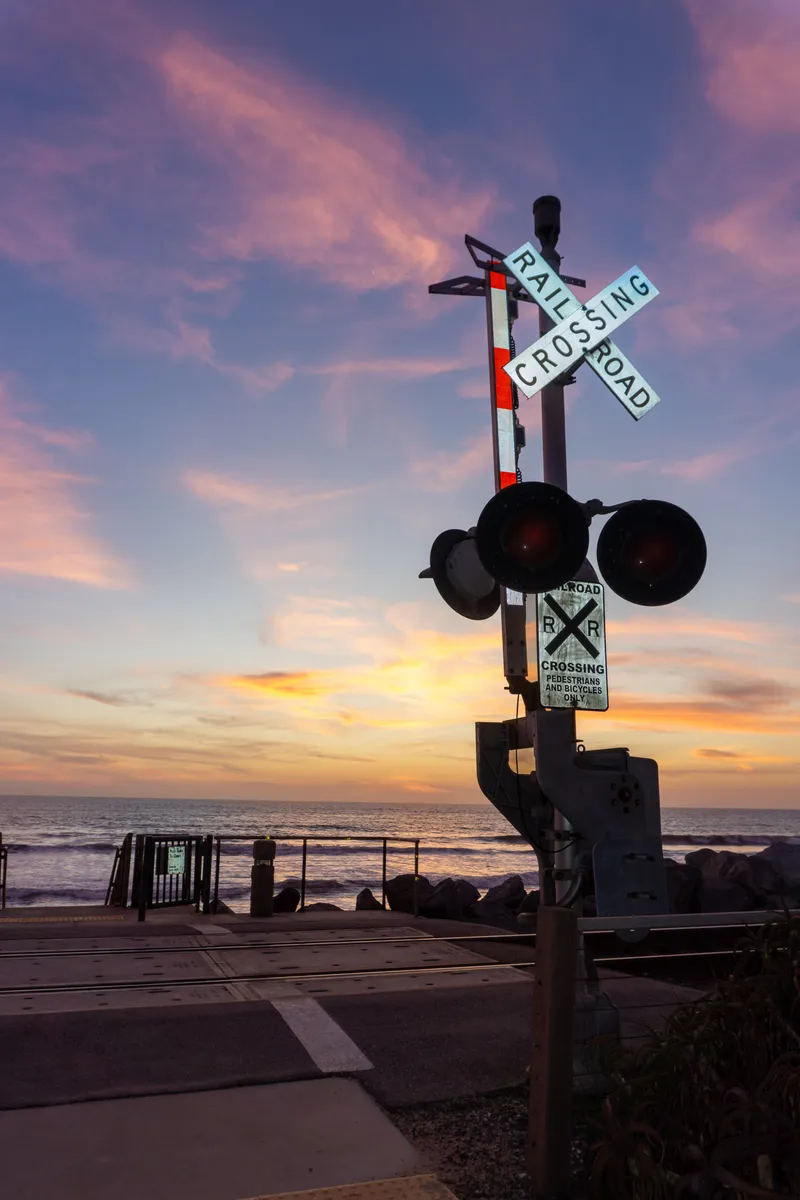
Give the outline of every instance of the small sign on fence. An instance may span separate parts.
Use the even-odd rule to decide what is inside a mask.
[[[155,853],[154,874],[158,876],[171,875],[181,875],[186,873],[186,861],[187,849],[186,845],[167,845],[156,845]]]
[[[186,870],[186,846],[169,846],[167,853],[167,868],[166,873],[170,875],[184,874]]]

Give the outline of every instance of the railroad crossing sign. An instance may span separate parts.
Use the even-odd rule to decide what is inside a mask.
[[[503,261],[505,265],[556,326],[504,367],[513,382],[530,398],[546,384],[555,380],[583,358],[635,419],[639,419],[659,403],[660,397],[645,381],[641,374],[611,340],[609,334],[657,295],[658,290],[637,267],[631,269],[586,304],[582,304],[531,243],[527,242]]]
[[[609,707],[605,637],[604,588],[600,583],[571,581],[556,589],[537,595],[537,630],[540,702],[543,707],[606,711]]]

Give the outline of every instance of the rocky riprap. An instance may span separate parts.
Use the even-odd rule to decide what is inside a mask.
[[[688,853],[683,864],[665,858],[670,912],[681,913],[741,912],[800,907],[800,842],[776,842],[756,854],[704,848]],[[424,917],[471,921],[518,932],[530,927],[519,921],[520,915],[535,913],[539,905],[539,889],[527,891],[520,875],[512,875],[482,895],[469,880],[446,878],[434,884],[424,875],[417,878],[417,912]],[[414,874],[402,874],[386,881],[387,907],[393,911],[414,914]],[[301,896],[297,888],[285,887],[275,897],[274,912],[295,912]],[[356,896],[356,911],[377,910],[383,906],[368,887]],[[583,914],[590,917],[595,912],[592,894],[584,900]],[[337,906],[319,903],[306,905],[306,911],[334,910]]]

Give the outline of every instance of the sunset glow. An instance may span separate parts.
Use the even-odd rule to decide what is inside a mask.
[[[479,624],[457,617],[419,573],[440,530],[471,527],[493,491],[485,315],[481,300],[427,295],[428,283],[474,271],[462,241],[467,231],[508,252],[532,236],[531,200],[550,191],[562,197],[564,270],[587,278],[587,299],[637,262],[661,294],[619,331],[619,339],[663,400],[635,423],[585,367],[566,393],[571,490],[578,500],[653,497],[685,506],[703,527],[710,555],[702,583],[679,604],[647,611],[607,594],[610,710],[578,718],[587,747],[621,745],[660,761],[663,805],[800,807],[800,536],[798,530],[800,251],[800,8],[794,0],[689,0],[599,8],[592,0],[539,7],[507,0],[501,28],[486,36],[486,6],[463,0],[381,9],[362,0],[259,6],[140,0],[50,0],[6,6],[0,16],[3,105],[0,109],[0,791],[7,793],[477,802],[473,722],[515,716],[503,677],[498,616]],[[539,397],[522,401],[524,479],[541,479]],[[518,351],[536,337],[529,311],[515,329]]]

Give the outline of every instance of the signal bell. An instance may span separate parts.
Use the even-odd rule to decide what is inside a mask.
[[[433,543],[430,554],[430,567],[420,573],[420,578],[432,578],[439,593],[449,606],[462,616],[475,620],[487,619],[496,612],[500,604],[500,590],[494,578],[486,571],[479,558],[474,537],[474,531],[448,530],[440,534]]]
[[[684,510],[668,502],[649,500],[642,500],[627,504],[616,511],[602,528],[597,545],[597,561],[599,571],[612,590],[629,602],[646,606],[666,605],[681,599],[693,589],[703,574],[707,559],[707,549],[704,536],[697,522]]]
[[[525,593],[539,593],[549,591],[576,577],[585,560],[589,543],[589,524],[582,508],[568,493],[552,485],[539,482],[514,483],[498,492],[485,506],[477,522],[475,539],[480,560],[489,575],[508,588]]]

